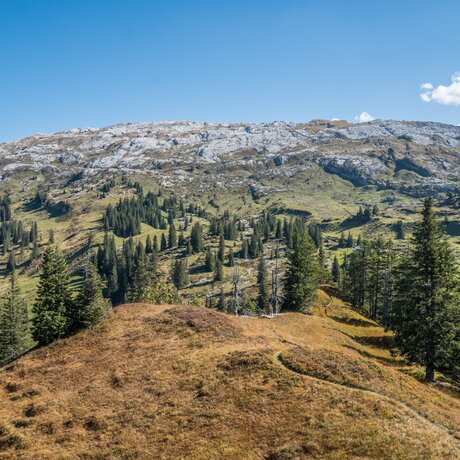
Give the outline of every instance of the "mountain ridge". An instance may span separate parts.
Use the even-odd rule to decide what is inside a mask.
[[[359,124],[352,124],[342,121],[315,120],[307,123],[292,123],[286,122],[221,124],[197,122],[164,122],[116,124],[103,128],[78,128],[47,135],[33,136],[0,145],[0,184],[20,173],[43,174],[46,181],[94,181],[109,173],[125,172],[146,175],[156,180],[164,187],[210,191],[215,187],[241,193],[243,188],[259,195],[272,194],[281,187],[279,183],[283,181],[285,190],[292,190],[299,174],[311,172],[335,176],[357,187],[373,186],[378,190],[392,190],[414,197],[457,191],[460,185],[457,172],[460,168],[460,127],[433,122],[397,122],[389,120],[380,120]],[[233,171],[241,171],[238,178],[233,177]]]

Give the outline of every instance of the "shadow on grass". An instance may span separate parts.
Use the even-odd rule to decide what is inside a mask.
[[[371,358],[376,360],[381,363],[393,367],[398,368],[407,367],[408,363],[403,360],[398,360],[394,358],[387,358],[379,356],[349,345],[344,345],[345,348],[355,351],[361,355],[367,358]]]
[[[378,326],[378,324],[371,320],[366,319],[341,317],[333,315],[330,315],[329,318],[337,322],[344,324],[353,326],[366,327],[373,327]]]

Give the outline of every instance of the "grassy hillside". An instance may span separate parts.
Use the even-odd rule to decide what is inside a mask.
[[[334,297],[325,317],[325,307],[331,301],[327,293],[321,293],[311,316],[287,313],[274,319],[235,317],[200,308],[180,306],[125,305],[117,308],[108,320],[94,328],[30,353],[0,372],[0,458],[47,459],[217,458],[282,459],[307,458],[373,458],[386,459],[427,458],[449,459],[460,458],[460,401],[455,389],[442,382],[433,387],[417,381],[418,368],[409,366],[391,353],[392,337],[376,324],[356,313]]]

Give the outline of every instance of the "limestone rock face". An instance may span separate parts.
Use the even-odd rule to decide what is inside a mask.
[[[207,168],[217,178],[228,169],[236,168],[259,172],[261,168],[278,171],[272,173],[290,177],[314,164],[358,186],[374,185],[381,189],[396,189],[417,193],[427,188],[434,192],[455,190],[459,187],[460,153],[460,127],[431,122],[401,122],[389,120],[376,120],[368,123],[354,124],[316,120],[308,123],[218,124],[194,122],[127,123],[101,128],[74,129],[49,135],[39,134],[8,143],[0,144],[0,180],[6,180],[18,171],[46,172],[53,171],[56,177],[67,178],[79,173],[83,180],[110,171],[135,171],[160,177],[163,182],[173,184],[176,180],[185,181],[189,168]],[[168,166],[175,166],[181,173],[172,173]]]

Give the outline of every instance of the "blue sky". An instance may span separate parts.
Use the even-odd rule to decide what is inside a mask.
[[[450,79],[460,68],[460,1],[388,0],[276,0],[187,1],[171,0],[0,0],[0,142],[39,132],[51,132],[75,127],[102,126],[120,122],[183,119],[206,121],[304,121],[314,118],[342,118],[352,121],[364,111],[381,118],[440,121],[460,124],[460,103],[457,99],[457,84]],[[425,91],[419,87],[424,83],[431,83]]]

